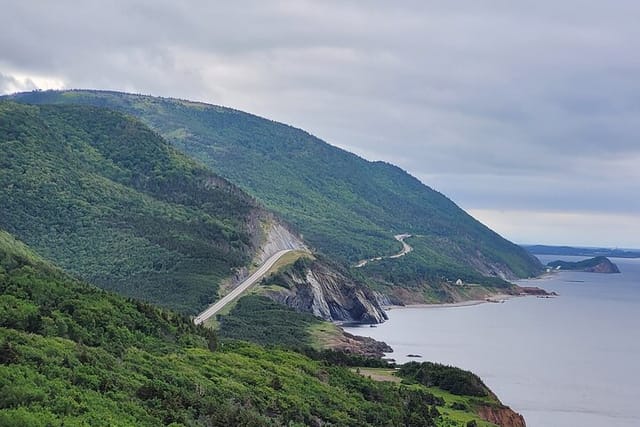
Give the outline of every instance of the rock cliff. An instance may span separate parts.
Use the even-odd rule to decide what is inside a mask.
[[[347,353],[356,354],[372,358],[383,358],[385,354],[394,351],[389,345],[384,342],[378,341],[372,338],[354,335],[346,332],[344,332],[332,342],[328,343],[326,347],[333,350]]]
[[[476,408],[477,413],[482,419],[502,427],[526,427],[525,418],[507,406],[483,405]]]
[[[387,317],[372,291],[349,277],[348,273],[338,266],[331,265],[322,260],[311,260],[300,259],[291,266],[265,279],[264,284],[272,285],[265,291],[266,295],[277,301],[302,312],[308,312],[326,320],[333,321],[354,322],[375,324],[384,322]]]
[[[251,231],[254,238],[253,244],[257,248],[253,257],[252,267],[255,269],[266,261],[270,257],[281,250],[290,249],[309,251],[309,250],[302,240],[282,224],[270,214],[266,213],[266,218],[262,217],[256,217],[251,223]],[[221,295],[227,294],[243,281],[250,275],[252,270],[245,266],[234,269],[233,274],[221,283]]]
[[[264,240],[256,256],[257,263],[261,264],[265,261],[272,255],[281,250],[288,249],[301,249],[308,250],[308,249],[302,240],[282,225],[274,220],[266,225],[264,233]]]

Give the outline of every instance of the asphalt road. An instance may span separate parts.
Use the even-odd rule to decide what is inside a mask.
[[[397,254],[386,257],[382,256],[370,259],[364,260],[359,261],[355,266],[357,268],[363,267],[370,262],[377,261],[381,260],[386,258],[393,259],[401,257],[405,255],[414,249],[403,240],[411,236],[411,234],[400,234],[394,236],[395,239],[402,243],[403,247],[401,251]]]
[[[210,306],[193,319],[195,324],[201,324],[216,314],[228,304],[234,300],[249,288],[253,284],[260,280],[277,261],[285,254],[292,251],[291,249],[283,250],[276,253],[269,258],[250,276],[241,283],[228,294]]]
[[[403,247],[403,248],[399,253],[395,255],[389,256],[389,258],[398,258],[405,255],[413,250],[414,249],[403,240],[407,238],[412,236],[409,234],[402,234],[394,236],[394,238],[402,243]]]

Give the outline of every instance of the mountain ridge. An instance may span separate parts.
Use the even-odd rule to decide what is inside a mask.
[[[157,134],[137,119],[112,110],[92,106],[28,105],[0,100],[0,147],[4,155],[0,160],[0,225],[35,247],[49,259],[71,272],[106,289],[191,314],[195,314],[231,290],[269,257],[282,249],[306,248],[304,242],[274,215],[239,188],[173,148]],[[363,293],[364,285],[359,283],[335,290],[347,306],[354,286],[360,290],[358,295],[369,311],[361,314],[363,319],[383,319],[379,305],[371,293]],[[350,316],[342,318],[348,311],[335,310],[326,320],[358,320]]]
[[[411,277],[418,287],[459,279],[491,285],[495,278],[506,280],[537,275],[542,267],[537,259],[518,246],[506,240],[470,216],[442,194],[428,187],[398,167],[382,161],[371,162],[329,144],[300,129],[229,108],[188,101],[111,92],[74,90],[24,93],[11,96],[16,101],[35,103],[88,104],[115,109],[138,117],[181,151],[197,159],[245,190],[283,218],[317,250],[349,264],[366,259],[397,252],[401,245],[393,239],[393,234],[408,233],[421,236],[415,251],[402,259],[394,260],[400,267],[399,277],[418,269],[422,271]],[[367,266],[362,271],[368,281],[378,283],[383,287],[398,286],[399,280],[389,280],[375,268]]]

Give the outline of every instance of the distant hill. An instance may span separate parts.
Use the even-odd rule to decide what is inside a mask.
[[[532,245],[523,245],[521,246],[530,252],[530,253],[538,255],[556,255],[579,256],[591,257],[600,256],[619,258],[640,258],[640,250],[628,249],[592,248],[588,248],[564,246]]]
[[[137,120],[117,112],[88,106],[31,106],[0,100],[0,226],[10,232],[65,269],[104,288],[188,313],[194,313],[217,297],[217,284],[236,269],[249,263],[260,241],[260,221],[265,214],[252,198],[233,185],[177,151],[152,130]]]
[[[500,406],[499,400],[492,398],[475,404],[449,416],[452,399],[441,389],[377,382],[325,360],[313,360],[296,352],[233,341],[220,344],[214,332],[194,324],[185,316],[100,290],[68,275],[42,258],[5,231],[0,230],[0,426],[61,426],[65,425],[146,426],[172,425],[199,426],[351,425],[356,426],[421,425],[451,424],[461,417],[480,423],[483,408]]]
[[[200,160],[215,171],[241,187],[292,224],[319,251],[352,265],[359,260],[397,253],[402,245],[393,239],[393,234],[408,233],[417,236],[410,241],[415,250],[411,254],[394,260],[391,278],[385,264],[370,263],[361,269],[364,276],[388,284],[399,284],[406,278],[419,285],[427,281],[454,281],[460,278],[470,282],[495,283],[486,276],[507,279],[532,276],[541,270],[541,264],[526,251],[503,238],[471,217],[442,194],[428,187],[396,166],[381,162],[369,162],[355,155],[328,144],[301,130],[232,109],[186,101],[112,92],[90,91],[48,91],[17,94],[12,98],[22,102],[39,103],[88,104],[112,108],[137,116],[180,150]]]
[[[558,260],[547,263],[547,267],[558,268],[556,269],[599,273],[620,273],[620,272],[616,264],[612,263],[609,259],[603,256],[596,257],[580,261],[574,262]]]

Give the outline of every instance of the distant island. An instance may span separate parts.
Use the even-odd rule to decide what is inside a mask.
[[[640,258],[640,249],[600,248],[587,248],[581,247],[559,246],[537,245],[520,245],[529,252],[536,255],[552,255],[573,256],[596,257],[631,258]]]
[[[549,262],[547,266],[555,269],[577,271],[600,273],[620,273],[620,272],[617,266],[607,258],[603,256],[596,257],[576,262],[562,261],[560,260]]]

